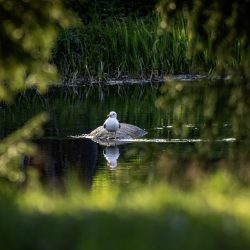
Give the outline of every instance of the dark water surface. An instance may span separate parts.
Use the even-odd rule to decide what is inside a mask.
[[[149,185],[166,177],[167,170],[167,181],[174,181],[183,171],[181,164],[177,168],[169,170],[167,167],[162,171],[162,157],[169,152],[174,152],[181,157],[194,152],[200,143],[206,143],[199,140],[202,127],[202,117],[197,116],[197,121],[188,122],[184,125],[188,131],[185,137],[181,137],[173,131],[176,122],[173,118],[174,106],[161,110],[155,107],[155,100],[160,96],[160,85],[129,85],[125,86],[91,86],[51,89],[48,94],[42,96],[31,91],[17,97],[15,104],[1,107],[0,112],[2,118],[0,122],[0,136],[3,138],[24,124],[29,118],[43,111],[48,111],[51,120],[44,126],[44,136],[34,140],[39,149],[36,155],[31,157],[25,156],[22,165],[24,170],[30,167],[38,168],[43,183],[58,186],[64,189],[67,176],[75,175],[85,189],[101,189],[115,185],[131,190],[139,185]],[[145,129],[148,133],[144,138],[149,140],[135,142],[113,147],[102,146],[88,139],[81,138],[77,139],[69,137],[88,133],[102,124],[111,110],[116,111],[121,122],[129,123]],[[216,157],[226,155],[231,146],[232,142],[220,142],[215,144]],[[229,125],[225,123],[221,138],[226,138],[230,137]],[[169,164],[165,161],[166,166]]]

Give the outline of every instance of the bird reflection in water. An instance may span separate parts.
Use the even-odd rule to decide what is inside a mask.
[[[117,161],[120,155],[119,150],[120,149],[116,146],[109,146],[111,147],[107,147],[103,150],[103,154],[106,160],[107,160],[107,164],[110,168],[111,169],[115,169],[117,166]]]

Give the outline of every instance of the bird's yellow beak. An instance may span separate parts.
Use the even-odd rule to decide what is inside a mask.
[[[110,117],[110,114],[108,114],[107,117]]]

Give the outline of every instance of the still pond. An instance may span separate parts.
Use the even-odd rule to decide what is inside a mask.
[[[161,84],[129,84],[125,86],[116,85],[110,86],[99,85],[95,86],[68,87],[52,88],[47,94],[43,95],[33,91],[29,91],[17,97],[15,103],[9,106],[1,106],[0,137],[3,138],[21,126],[30,118],[36,114],[45,111],[49,113],[50,119],[44,126],[44,133],[41,138],[37,138],[33,141],[38,147],[37,154],[31,157],[25,155],[20,165],[24,170],[30,167],[38,169],[41,181],[45,185],[65,188],[65,182],[69,176],[76,176],[85,190],[97,190],[118,186],[123,189],[135,189],[140,185],[149,185],[162,180],[175,183],[184,171],[181,164],[173,169],[162,168],[162,160],[167,152],[173,152],[178,156],[187,156],[195,151],[200,144],[208,142],[200,139],[200,133],[203,127],[202,118],[197,115],[197,119],[191,123],[187,121],[183,126],[188,130],[184,138],[177,134],[174,129],[176,124],[173,114],[175,110],[174,105],[161,109],[156,107],[155,103],[161,94]],[[85,138],[72,138],[83,134],[87,134],[102,124],[111,110],[117,111],[119,121],[135,125],[147,131],[147,135],[134,142],[110,147],[104,146]],[[230,136],[230,125],[225,122],[222,126],[221,135],[215,146],[216,158],[226,155],[233,143]],[[168,165],[165,159],[164,165]]]

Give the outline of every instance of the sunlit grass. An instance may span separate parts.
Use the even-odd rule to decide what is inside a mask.
[[[50,188],[46,189],[42,188],[33,176],[28,183],[27,187],[20,192],[15,198],[8,202],[2,196],[0,200],[0,218],[7,218],[1,222],[0,231],[4,231],[5,237],[0,239],[0,243],[15,249],[23,249],[27,247],[38,249],[44,249],[44,242],[49,245],[51,249],[80,249],[84,248],[97,249],[110,249],[110,244],[117,249],[132,249],[136,246],[146,249],[164,249],[167,245],[174,249],[220,249],[224,247],[228,249],[248,249],[250,245],[249,235],[250,231],[250,216],[249,212],[250,202],[250,189],[241,184],[225,171],[221,170],[200,182],[188,190],[162,182],[157,184],[144,186],[132,191],[117,188],[108,184],[106,189],[94,189],[90,192],[84,191],[74,177],[68,178],[66,192],[60,193]],[[24,236],[24,231],[33,237],[29,239]],[[15,236],[15,241],[10,239]]]
[[[222,215],[226,214],[231,216],[235,216],[240,219],[250,219],[249,209],[250,205],[250,191],[249,187],[245,187],[236,180],[226,171],[221,170],[200,182],[188,190],[162,182],[158,184],[150,184],[144,187],[141,187],[136,190],[125,190],[106,183],[106,188],[102,188],[94,189],[90,192],[84,191],[78,182],[76,178],[69,178],[67,182],[67,191],[63,194],[56,192],[52,192],[42,188],[37,182],[29,183],[28,188],[19,195],[17,199],[17,203],[21,208],[30,209],[34,211],[40,211],[48,214],[61,212],[72,213],[78,211],[85,210],[110,211],[125,210],[134,213],[153,213],[158,214],[168,210],[169,208],[173,207],[187,212],[196,214],[217,213]]]

